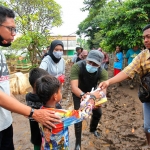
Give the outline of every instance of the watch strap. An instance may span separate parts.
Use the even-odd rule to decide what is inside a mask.
[[[82,92],[80,95],[80,98],[82,98],[82,96],[86,93]]]
[[[34,108],[31,108],[31,109],[30,113],[28,117],[31,118],[32,118],[32,116],[34,112]]]

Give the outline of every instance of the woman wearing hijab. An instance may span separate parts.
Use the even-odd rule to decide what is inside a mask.
[[[54,76],[59,79],[59,80],[63,78],[64,81],[65,67],[65,62],[63,58],[62,58],[64,47],[63,43],[61,42],[63,41],[58,40],[54,40],[53,42],[52,40],[51,46],[50,44],[49,50],[47,54],[43,59],[41,63],[39,68],[41,68],[47,71],[50,75]],[[58,103],[57,102],[56,107],[57,109],[61,109],[62,108],[60,104]]]
[[[63,58],[62,57],[63,54],[64,46],[62,42],[62,41],[59,40],[56,40],[52,41],[52,42],[49,49],[48,54],[42,61],[40,65],[40,69],[41,68],[47,71],[49,74],[58,78],[60,76],[65,74],[65,62]]]

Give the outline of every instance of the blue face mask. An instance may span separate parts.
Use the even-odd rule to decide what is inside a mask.
[[[98,69],[98,67],[93,66],[89,64],[86,64],[86,69],[89,73],[93,73],[97,71]]]
[[[63,51],[53,51],[53,55],[57,58],[59,59],[59,57],[60,59],[63,54]]]

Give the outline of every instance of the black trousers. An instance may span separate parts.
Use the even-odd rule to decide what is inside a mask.
[[[13,137],[13,130],[12,125],[10,126],[6,129],[2,131],[0,131],[0,150],[14,150]]]
[[[102,111],[100,107],[97,109],[93,109],[92,113],[93,112],[91,119],[90,128],[90,132],[92,132],[96,131],[97,127],[98,124],[102,114]],[[82,130],[82,122],[78,122],[80,123],[75,124],[75,129],[76,139],[78,138],[80,141]],[[81,98],[77,97],[76,95],[72,94],[73,98],[74,105],[74,109],[77,110],[80,108],[80,102]]]

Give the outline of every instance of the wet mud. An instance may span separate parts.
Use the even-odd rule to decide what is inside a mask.
[[[135,88],[131,90],[129,87],[127,80],[122,82],[122,86],[117,87],[114,91],[113,86],[109,86],[107,95],[108,97],[108,102],[102,105],[103,114],[97,129],[100,132],[101,136],[100,138],[93,137],[95,136],[89,132],[90,118],[84,121],[83,122],[82,145],[82,150],[142,150],[142,148],[146,143],[146,139],[143,130],[143,118],[142,105],[137,96],[138,87],[135,83]],[[14,131],[14,142],[16,150],[33,150],[33,146],[30,142],[30,133],[28,119],[22,116],[12,113],[14,121],[13,123]],[[68,65],[66,71],[66,81],[63,87],[63,98],[61,103],[63,108],[67,109],[68,108],[72,108],[72,100],[70,86],[70,77],[69,79],[70,71],[70,65]],[[74,150],[74,143],[75,139],[74,134],[73,127],[72,125],[70,132],[72,142],[71,142],[70,146],[70,150]],[[18,98],[21,102],[25,103],[25,95],[16,95],[17,100]],[[109,70],[109,77],[113,76],[112,75],[113,70],[111,67]],[[31,89],[27,90],[30,91]],[[150,150],[150,147],[149,149],[146,150]]]

